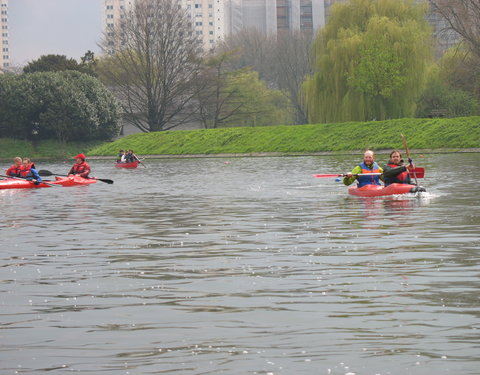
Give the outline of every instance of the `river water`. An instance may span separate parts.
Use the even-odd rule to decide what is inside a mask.
[[[357,158],[348,156],[290,157],[269,158],[145,160],[147,167],[122,171],[106,161],[92,161],[93,175],[114,180],[114,185],[99,183],[81,187],[26,190],[0,190],[1,220],[0,285],[0,374],[270,374],[373,374],[480,374],[480,214],[477,171],[480,164],[480,154],[416,155],[416,163],[427,171],[421,183],[429,192],[420,196],[361,198],[348,196],[345,186],[331,178],[314,179],[312,173],[342,173],[352,168]],[[42,163],[36,167],[65,174],[70,164]]]

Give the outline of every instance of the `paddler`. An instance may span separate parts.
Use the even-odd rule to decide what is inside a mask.
[[[7,169],[6,171],[6,175],[12,177],[20,177],[20,175],[22,167],[22,158],[20,157],[15,157],[14,160],[14,164]]]
[[[33,181],[35,185],[41,184],[42,180],[37,171],[34,164],[29,158],[23,158],[22,162],[22,166],[20,172],[20,178],[23,178],[29,181]]]
[[[68,174],[71,175],[78,175],[84,178],[88,178],[89,174],[91,170],[89,165],[86,161],[86,157],[84,154],[80,153],[73,158],[76,159],[76,163],[73,165]]]
[[[383,180],[383,176],[379,175],[384,172],[381,167],[379,167],[375,160],[374,152],[371,150],[367,150],[364,154],[363,162],[357,166],[350,172],[345,175],[343,182],[346,185],[351,185],[356,179],[358,183],[358,188],[366,185],[380,185],[380,180],[384,181]],[[371,174],[375,174],[371,176],[366,175],[356,176],[359,174]]]
[[[406,184],[413,184],[410,177],[409,170],[415,168],[412,160],[408,159],[409,164],[408,168],[404,163],[400,151],[394,149],[390,154],[390,158],[388,164],[385,165],[383,169],[384,171],[384,177],[385,187],[393,183]]]

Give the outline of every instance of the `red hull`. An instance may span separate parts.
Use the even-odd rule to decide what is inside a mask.
[[[364,197],[371,197],[392,195],[405,194],[410,193],[412,188],[416,188],[416,185],[404,184],[398,184],[394,183],[386,187],[378,185],[366,185],[360,188],[354,186],[348,189],[348,193],[352,195]]]
[[[45,179],[45,182],[49,184],[41,183],[37,185],[30,181],[19,179],[15,179],[9,178],[4,180],[0,180],[0,189],[17,189],[40,188],[53,187],[50,185],[55,185],[67,187],[92,184],[98,182],[94,179],[86,179],[79,176],[59,177],[57,176],[55,180],[50,181]]]
[[[124,163],[116,163],[115,167],[116,166],[118,168],[137,168],[139,163],[138,161],[134,161],[136,162]]]

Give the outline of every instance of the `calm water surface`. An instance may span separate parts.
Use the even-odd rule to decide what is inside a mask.
[[[147,160],[148,169],[118,170],[108,161],[91,161],[95,176],[116,180],[113,185],[101,183],[82,187],[29,190],[0,190],[1,219],[0,286],[0,375],[9,374],[249,374],[383,374],[480,374],[480,214],[477,173],[480,154],[417,156],[417,164],[426,167],[426,178],[421,181],[428,190],[427,195],[366,199],[347,196],[346,187],[332,179],[313,179],[311,173],[340,173],[349,170],[357,160],[350,156],[222,159]],[[64,174],[71,165],[43,163],[37,167]]]

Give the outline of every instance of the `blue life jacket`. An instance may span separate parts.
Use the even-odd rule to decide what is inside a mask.
[[[380,177],[379,175],[367,176],[363,175],[365,176],[357,176],[358,186],[358,187],[362,187],[366,185],[380,185]],[[364,163],[366,162],[362,162],[359,166],[360,166],[362,170],[361,172],[362,174],[375,173],[380,173],[380,170],[378,165],[375,161],[370,169],[368,166]]]

